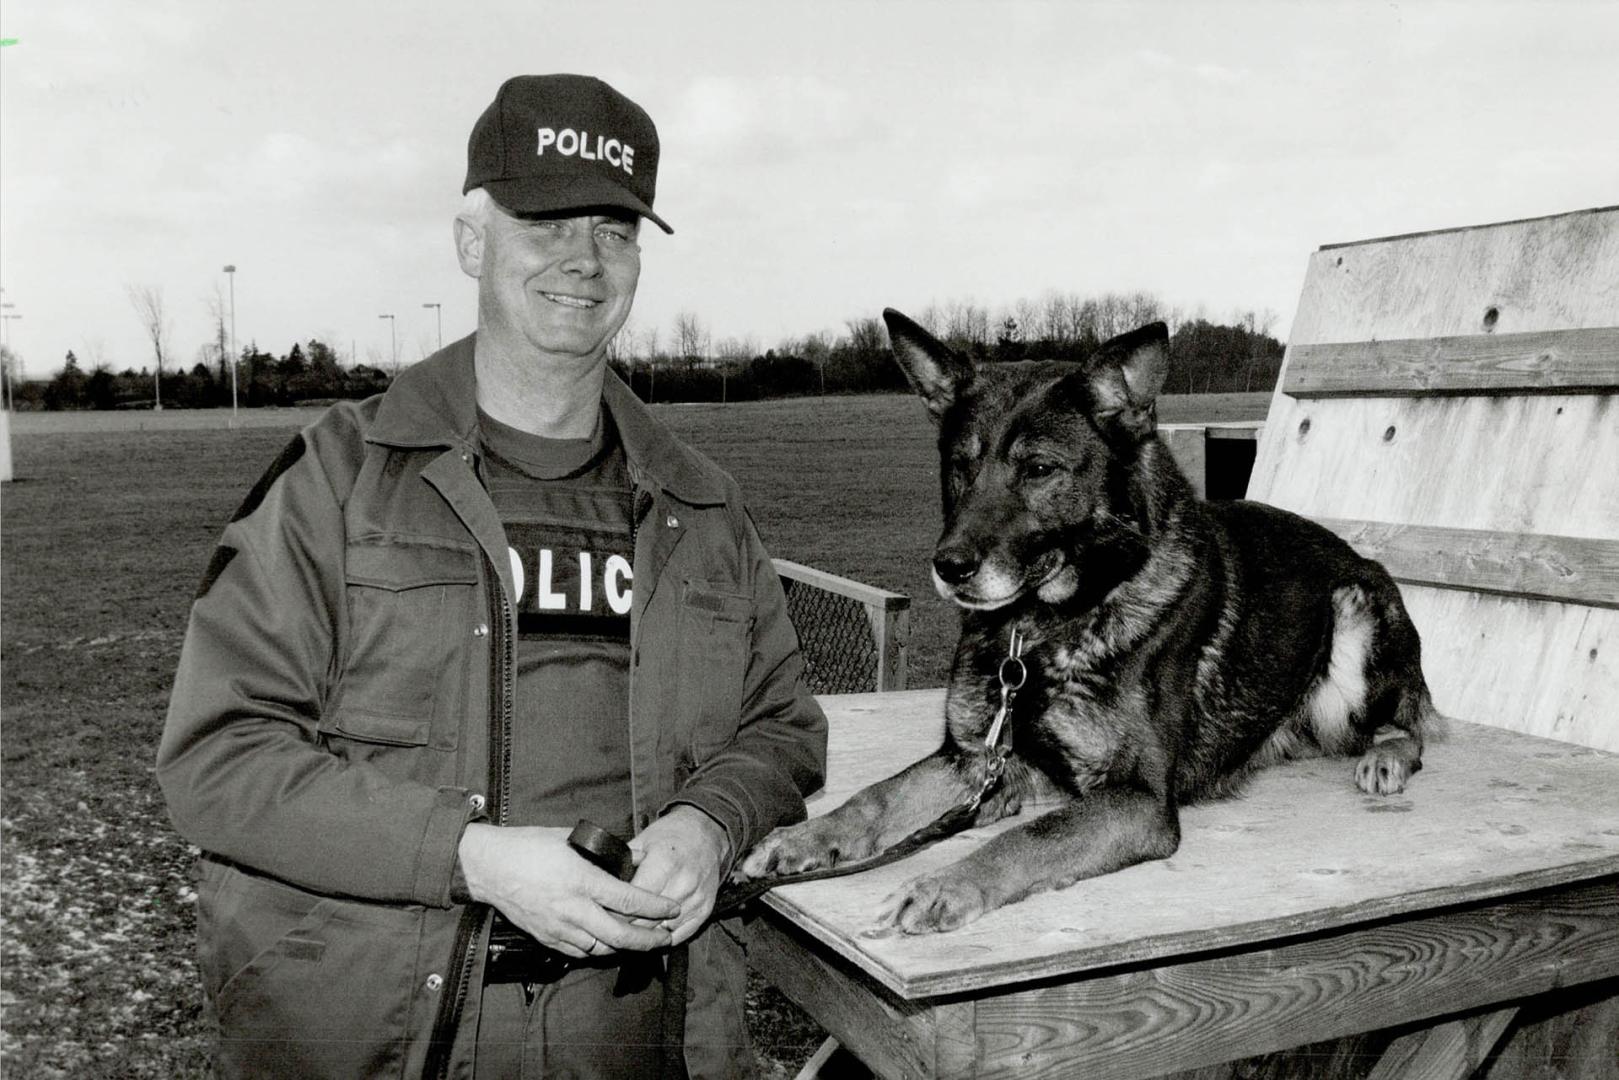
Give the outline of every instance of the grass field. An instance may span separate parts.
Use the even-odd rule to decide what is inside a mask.
[[[191,595],[224,522],[268,461],[313,411],[245,412],[234,431],[221,413],[17,414],[12,425],[15,480],[0,490],[0,689],[3,711],[0,840],[0,1049],[7,1076],[205,1077],[208,1047],[192,959],[195,896],[187,876],[192,853],[169,829],[151,769]],[[933,434],[919,405],[905,396],[658,407],[658,416],[738,477],[771,553],[913,596],[912,686],[943,683],[957,620],[928,584],[927,560],[939,528]],[[777,997],[755,999],[755,1032],[774,1072],[802,1057],[814,1035]],[[1164,399],[1159,416],[1164,422],[1262,419],[1268,394]]]

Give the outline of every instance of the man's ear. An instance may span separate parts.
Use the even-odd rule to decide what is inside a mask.
[[[480,278],[484,229],[467,217],[458,215],[453,221],[453,232],[456,251],[460,266],[464,273],[473,278]]]
[[[1138,438],[1149,436],[1156,425],[1155,402],[1165,382],[1168,364],[1168,331],[1164,322],[1155,322],[1104,342],[1087,364],[1094,413],[1098,420],[1117,424]]]
[[[889,332],[892,351],[912,386],[922,399],[934,421],[938,421],[974,376],[972,363],[940,342],[919,325],[894,309],[884,309],[883,316]]]

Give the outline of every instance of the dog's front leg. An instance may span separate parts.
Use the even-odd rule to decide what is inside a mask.
[[[1143,791],[1099,789],[1023,825],[993,837],[973,853],[945,869],[915,879],[887,898],[878,916],[878,927],[895,927],[908,934],[953,930],[992,910],[1036,892],[1064,887],[1080,879],[1101,875],[1136,863],[1171,856],[1178,846],[1179,830],[1177,814],[1163,797]]]
[[[828,814],[772,831],[741,860],[732,876],[737,881],[771,877],[830,867],[876,854],[932,822],[954,806],[968,801],[976,789],[976,775],[970,758],[941,749],[893,776],[861,790]]]

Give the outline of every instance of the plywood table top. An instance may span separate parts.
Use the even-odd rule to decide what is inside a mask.
[[[783,887],[766,896],[768,906],[904,999],[934,998],[1271,940],[1619,874],[1619,755],[1458,721],[1448,739],[1429,744],[1424,767],[1401,796],[1373,797],[1356,789],[1349,759],[1319,759],[1282,765],[1259,774],[1240,798],[1184,808],[1181,847],[1174,856],[1026,899],[948,934],[873,936],[873,918],[883,898],[913,876],[952,863],[988,836],[1042,811],[1038,807],[1011,821],[963,833],[898,863],[850,877]],[[823,697],[830,724],[828,786],[810,800],[810,814],[826,813],[860,788],[936,749],[942,733],[943,691],[925,690]]]

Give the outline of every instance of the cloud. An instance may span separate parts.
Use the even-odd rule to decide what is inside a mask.
[[[692,82],[679,97],[666,128],[664,142],[681,147],[681,155],[695,159],[740,159],[749,161],[782,156],[795,157],[826,148],[867,141],[879,134],[869,118],[857,116],[849,90],[814,76],[779,76],[745,79],[722,76],[702,76]]]

